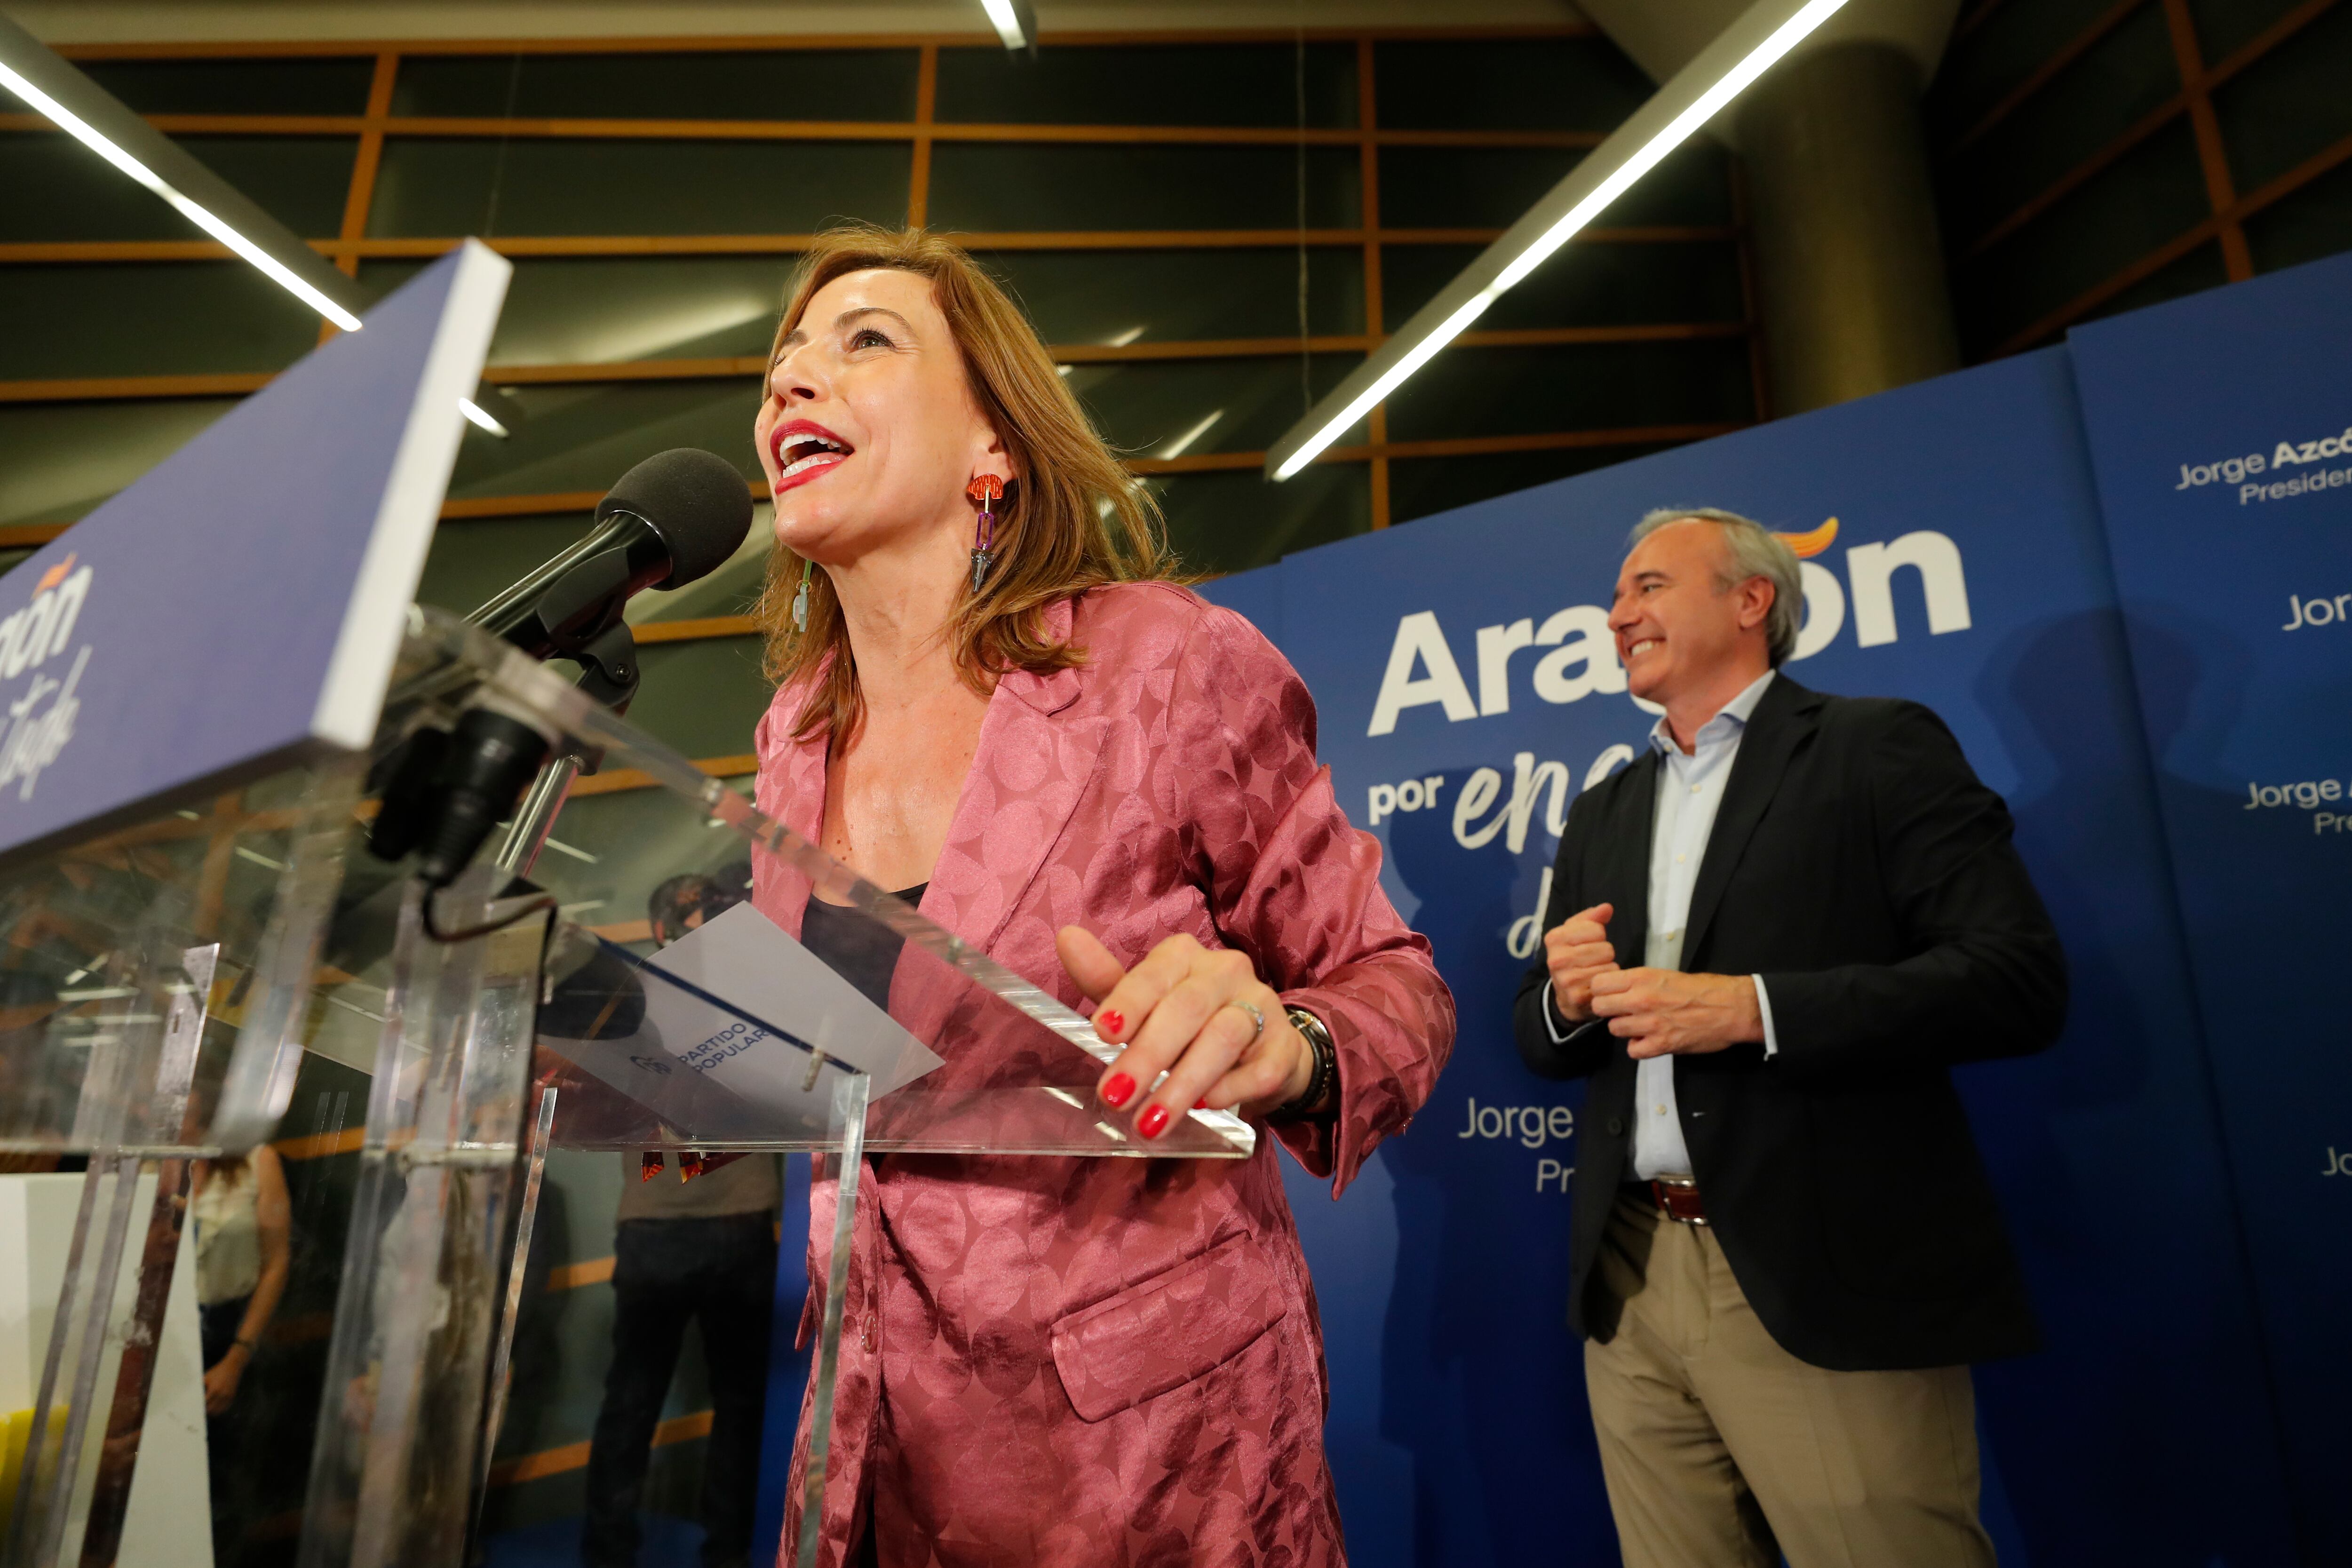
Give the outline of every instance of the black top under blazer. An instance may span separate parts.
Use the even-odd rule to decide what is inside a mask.
[[[1955,1063],[2036,1053],[2054,1042],[2064,1019],[2067,986],[2063,950],[2013,845],[2006,805],[1977,779],[1950,732],[1928,708],[1904,700],[1822,696],[1782,674],[1769,686],[1748,722],[1695,885],[1683,953],[1685,971],[1763,976],[1779,1049],[1768,1061],[1759,1044],[1675,1058],[1680,1122],[1717,1239],[1760,1321],[1781,1346],[1809,1363],[1846,1371],[1953,1365],[2029,1352],[2038,1343],[2032,1307],[1949,1070]],[[1518,1049],[1531,1069],[1550,1079],[1591,1078],[1572,1198],[1570,1323],[1581,1336],[1612,1321],[1587,1310],[1594,1262],[1627,1163],[1637,1066],[1601,1021],[1555,1045],[1546,1026],[1541,952],[1520,984],[1513,1019]],[[1615,906],[1609,931],[1621,966],[1642,964],[1659,755],[1652,750],[1575,801],[1560,845],[1544,929],[1604,900]]]

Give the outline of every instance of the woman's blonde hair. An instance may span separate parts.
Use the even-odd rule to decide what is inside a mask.
[[[874,268],[899,269],[927,278],[958,348],[974,400],[1001,441],[1013,472],[1011,493],[998,504],[995,565],[980,589],[964,593],[947,627],[956,665],[970,686],[985,694],[992,679],[1013,668],[1048,671],[1081,664],[1084,651],[1046,638],[1042,612],[1061,599],[1107,583],[1176,575],[1159,508],[1093,429],[1024,312],[966,251],[919,228],[896,229],[857,222],[820,233],[798,270],[771,353],[771,365],[817,290],[845,274]],[[811,676],[832,656],[830,668],[813,686],[795,722],[794,738],[853,736],[864,717],[862,699],[843,616],[825,573],[811,573],[805,631],[794,631],[791,605],[802,582],[803,560],[781,543],[772,554],[766,586],[753,614],[766,638],[765,672],[782,685]]]

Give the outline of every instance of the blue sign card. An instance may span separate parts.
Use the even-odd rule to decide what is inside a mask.
[[[2346,1325],[2352,1313],[2352,1052],[2329,977],[2344,961],[2342,911],[2352,877],[2352,258],[2335,258],[2077,330],[2071,339],[2197,989],[2282,1403],[2306,1561],[2352,1562],[2352,1432],[2343,1414],[2352,1396]]]
[[[464,426],[458,403],[475,389],[511,268],[484,246],[469,241],[369,312],[361,329],[323,344],[0,581],[0,859],[18,857],[322,753],[369,744]]]
[[[2019,845],[2069,950],[2074,1001],[2065,1037],[2045,1055],[1955,1070],[2044,1324],[2042,1353],[1978,1370],[1987,1521],[2008,1564],[2267,1563],[2289,1562],[2278,1446],[2066,353],[2055,349],[1749,430],[1309,552],[1205,591],[1265,622],[1318,700],[1321,751],[1351,817],[1383,839],[1390,893],[1432,943],[1460,1005],[1460,1038],[1433,1102],[1336,1205],[1318,1183],[1289,1175],[1328,1338],[1332,1401],[1328,1439],[1357,1565],[1615,1564],[1618,1554],[1583,1394],[1580,1347],[1565,1326],[1570,1183],[1619,1174],[1575,1172],[1583,1087],[1536,1079],[1517,1058],[1508,1023],[1569,802],[1644,745],[1653,720],[1630,701],[1604,620],[1627,531],[1651,507],[1718,505],[1805,536],[1808,617],[1791,678],[1832,693],[1908,696],[1936,709],[2017,817]],[[1904,1204],[1854,1170],[1835,1202]]]

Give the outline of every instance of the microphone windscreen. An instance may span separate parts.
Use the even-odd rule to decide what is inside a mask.
[[[596,518],[600,523],[614,511],[629,512],[649,522],[668,551],[672,565],[669,574],[654,587],[675,589],[709,574],[734,554],[748,535],[753,513],[748,482],[733,465],[708,451],[677,447],[646,458],[628,470],[597,506]]]

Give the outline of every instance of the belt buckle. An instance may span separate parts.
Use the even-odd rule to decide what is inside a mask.
[[[1653,1178],[1651,1184],[1653,1197],[1661,1212],[1675,1223],[1704,1227],[1711,1225],[1701,1205],[1696,1179]],[[1683,1194],[1696,1212],[1679,1212],[1675,1200],[1676,1194]]]

